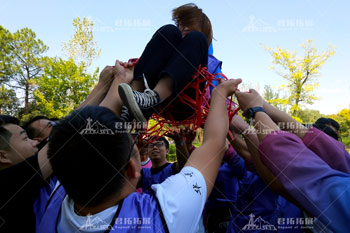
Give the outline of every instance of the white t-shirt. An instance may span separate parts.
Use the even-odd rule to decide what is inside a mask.
[[[196,232],[198,229],[198,225],[204,206],[206,199],[206,184],[203,175],[196,169],[192,167],[184,167],[178,174],[168,177],[165,181],[160,184],[151,185],[159,202],[161,208],[170,233]],[[74,211],[74,203],[68,196],[63,200],[60,220],[58,226],[58,233],[75,232],[78,230],[82,233],[91,233],[89,232],[103,233],[111,222],[116,212],[118,205],[109,208],[96,214],[88,216],[78,216]]]

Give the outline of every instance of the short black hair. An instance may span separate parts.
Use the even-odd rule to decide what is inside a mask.
[[[65,189],[68,195],[77,203],[88,206],[93,206],[100,203],[108,197],[116,194],[120,191],[124,182],[123,173],[129,162],[129,157],[134,145],[131,137],[126,130],[116,130],[115,124],[123,121],[108,108],[96,106],[89,106],[75,111],[70,115],[59,122],[54,126],[49,143],[48,154],[54,173]]]
[[[315,122],[315,125],[320,126],[326,125],[327,124],[332,126],[336,129],[339,130],[340,126],[338,122],[333,119],[329,118],[322,118],[324,117],[320,118]]]
[[[32,118],[26,122],[24,123],[23,127],[26,131],[29,138],[32,139],[38,137],[40,133],[40,131],[33,127],[32,124],[34,122],[43,119],[49,120],[49,118],[45,116],[41,115],[40,115]]]
[[[8,115],[0,115],[0,150],[4,150],[8,151],[10,148],[10,142],[9,142],[12,135],[12,133],[4,127],[2,127],[8,124],[12,124],[19,125],[20,121],[16,118]]]
[[[320,118],[312,125],[316,128],[322,131],[328,135],[332,137],[337,140],[339,139],[338,134],[330,127],[328,126],[330,125],[332,126],[338,131],[340,127],[339,123],[334,120],[330,118],[322,118],[324,117]]]

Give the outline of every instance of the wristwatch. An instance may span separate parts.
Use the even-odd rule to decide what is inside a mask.
[[[245,115],[245,117],[254,119],[255,115],[257,112],[261,112],[261,111],[266,113],[266,110],[262,107],[252,107],[254,108],[250,108],[246,110],[243,114],[244,117]]]

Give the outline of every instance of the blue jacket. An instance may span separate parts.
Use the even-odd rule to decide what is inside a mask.
[[[290,218],[294,219],[302,217],[302,213],[300,209],[277,194],[267,187],[263,180],[257,175],[251,172],[247,171],[245,177],[239,181],[239,189],[237,198],[236,209],[233,219],[229,227],[228,232],[241,232],[248,223],[251,217],[251,214],[266,221],[266,225],[271,225],[272,229],[274,226],[278,233],[279,232],[302,232],[300,225],[297,229],[281,229],[279,228],[281,221],[279,220]],[[258,233],[259,232],[277,232],[275,230],[268,231],[260,229],[248,232]]]
[[[208,52],[208,72],[212,74],[221,73],[222,73],[221,69],[222,65],[222,61],[218,60],[214,55],[213,57],[213,46],[214,45],[210,44]],[[213,80],[212,84],[216,87],[218,84],[219,83],[215,80]],[[214,87],[212,86],[210,86],[210,90],[211,92]],[[223,79],[223,77],[219,75],[218,77]]]
[[[174,163],[169,163],[167,166],[160,171],[154,174],[151,173],[151,168],[143,168],[142,171],[142,188],[143,192],[148,192],[153,184],[159,184],[161,183],[173,174],[173,169]]]

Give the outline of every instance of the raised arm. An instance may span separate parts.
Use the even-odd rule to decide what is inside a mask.
[[[190,129],[186,128],[187,129],[180,129],[172,133],[167,133],[169,134],[165,135],[173,139],[175,143],[176,147],[176,153],[177,159],[176,168],[177,172],[181,172],[179,171],[183,168],[187,161],[190,155],[187,144],[187,135],[191,134],[190,133]]]
[[[99,78],[99,80],[97,84],[93,89],[85,101],[79,105],[77,109],[84,108],[82,107],[94,105],[99,105],[105,97],[114,79],[113,74],[113,67],[111,66],[106,66],[101,72]]]
[[[255,124],[256,129],[252,128],[243,121],[243,119],[238,116],[231,121],[230,127],[232,131],[237,133],[241,132],[243,137],[245,141],[253,162],[255,168],[260,177],[263,179],[267,186],[271,188],[275,192],[279,194],[289,201],[296,205],[300,208],[304,209],[286,190],[273,173],[265,166],[261,160],[261,151],[259,151],[259,138],[261,139],[260,141],[270,133],[279,129],[274,123],[266,114],[262,112],[261,115],[257,115],[259,112],[255,116]],[[236,93],[241,109],[245,112],[248,108],[255,107],[259,107],[263,105],[263,101],[259,94],[255,90],[251,90],[250,93]],[[246,161],[248,164],[252,161]]]
[[[301,139],[303,140],[304,144],[324,161],[332,168],[343,172],[350,173],[350,155],[345,149],[344,145],[340,142],[330,137],[321,131],[313,127],[309,129],[304,126],[298,122],[286,113],[277,109],[271,105],[264,101],[263,106],[270,118],[283,130],[293,133]]]
[[[229,126],[226,102],[227,97],[233,94],[241,80],[239,79],[232,79],[223,82],[213,90],[211,100],[210,110],[205,124],[203,144],[197,149],[193,151],[185,166],[193,167],[199,170],[203,176],[205,180],[207,188],[207,199],[211,191],[215,182],[219,167],[225,151],[226,136],[228,131],[228,126]]]
[[[133,79],[130,76],[133,68],[125,68],[121,66],[121,62],[117,61],[115,67],[107,66],[101,71],[98,83],[91,92],[87,98],[77,109],[87,106],[92,105],[99,105],[103,106],[108,107],[117,113],[120,113],[120,110],[122,103],[119,97],[117,87],[120,83],[125,82],[129,82]],[[52,175],[52,169],[49,162],[47,155],[47,151],[48,145],[47,145],[41,149],[38,154],[38,160],[42,176],[46,179]]]
[[[118,115],[120,116],[121,110],[123,103],[119,95],[118,86],[122,83],[129,83],[132,81],[133,77],[133,71],[134,67],[132,66],[127,66],[126,63],[121,62],[117,60],[112,70],[114,79],[108,91],[108,92],[103,100],[100,104],[100,106],[102,106],[106,107],[110,109]]]
[[[296,120],[286,113],[276,108],[270,104],[265,101],[263,101],[263,105],[262,106],[266,111],[270,118],[278,125],[281,130],[288,131],[295,134],[296,135],[300,138],[303,139],[303,138],[305,134],[308,130],[305,126],[298,122]]]

